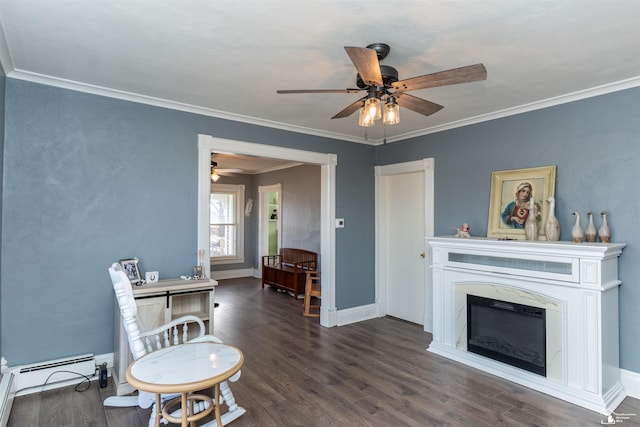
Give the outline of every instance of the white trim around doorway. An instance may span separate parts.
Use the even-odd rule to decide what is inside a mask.
[[[321,240],[320,267],[322,274],[322,291],[320,325],[327,327],[332,327],[338,325],[335,296],[335,208],[337,155],[330,153],[322,153],[219,138],[210,135],[198,134],[198,227],[197,252],[204,251],[204,259],[209,259],[209,200],[210,162],[211,152],[249,155],[288,160],[321,166],[321,222],[320,226]],[[205,273],[211,277],[209,265],[205,262]]]

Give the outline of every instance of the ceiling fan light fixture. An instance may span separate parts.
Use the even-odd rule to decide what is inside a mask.
[[[364,127],[370,127],[374,125],[375,124],[375,120],[370,116],[366,110],[364,106],[360,108],[359,114],[359,118],[358,122],[359,126]]]
[[[215,168],[217,167],[217,162],[216,162],[212,160],[211,163],[211,172],[210,177],[212,182],[216,182],[220,179],[220,175],[217,172]]]
[[[364,107],[366,114],[370,117],[372,121],[379,120],[382,116],[382,108],[380,100],[374,92],[365,100]]]
[[[385,104],[383,122],[386,125],[391,125],[400,123],[399,110],[399,106],[396,102],[395,97],[389,96]]]

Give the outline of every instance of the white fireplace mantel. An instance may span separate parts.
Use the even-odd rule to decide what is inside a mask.
[[[617,244],[528,241],[505,241],[477,238],[434,237],[427,239],[430,250],[433,290],[433,339],[427,350],[603,414],[610,414],[627,396],[620,381],[618,322],[618,258],[626,244]],[[472,294],[545,308],[547,320],[547,376],[542,376],[466,351],[466,294]]]

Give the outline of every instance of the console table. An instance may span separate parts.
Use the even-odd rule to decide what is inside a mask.
[[[156,283],[147,283],[141,286],[133,286],[133,294],[136,302],[138,319],[141,329],[149,331],[174,319],[186,315],[194,315],[202,319],[207,329],[206,333],[213,335],[214,325],[214,292],[217,281],[212,279],[192,280],[170,279],[172,280],[161,280]],[[114,366],[112,372],[113,381],[116,386],[117,395],[129,394],[135,390],[125,379],[125,375],[127,368],[133,361],[129,347],[126,333],[123,327],[119,309],[116,303],[115,309],[114,340]]]
[[[427,238],[430,249],[433,291],[433,339],[429,346],[430,351],[603,414],[608,414],[618,406],[626,396],[620,380],[619,359],[618,290],[621,283],[618,277],[618,259],[625,245],[620,243],[587,243],[528,241],[502,241],[479,238],[466,239],[447,237]],[[547,375],[543,376],[467,351],[467,294],[546,309],[546,343]]]

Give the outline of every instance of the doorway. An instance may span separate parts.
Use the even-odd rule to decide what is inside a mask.
[[[427,273],[426,237],[433,236],[433,172],[434,162],[432,158],[423,160],[376,167],[376,216],[377,300],[380,314],[392,316],[422,325],[425,331],[432,331],[432,301],[430,279]]]
[[[259,226],[259,254],[264,255],[277,255],[282,242],[281,238],[282,222],[281,224],[282,200],[281,184],[273,184],[275,185],[261,186],[258,187],[259,199]]]
[[[267,157],[319,165],[321,170],[320,209],[320,267],[323,275],[320,325],[327,327],[337,326],[337,313],[335,297],[335,193],[337,154],[323,153],[218,138],[208,135],[198,134],[198,203],[197,246],[196,251],[198,258],[209,259],[209,211],[210,169],[211,153],[245,154],[251,156]],[[205,262],[205,274],[210,277],[210,265]]]

